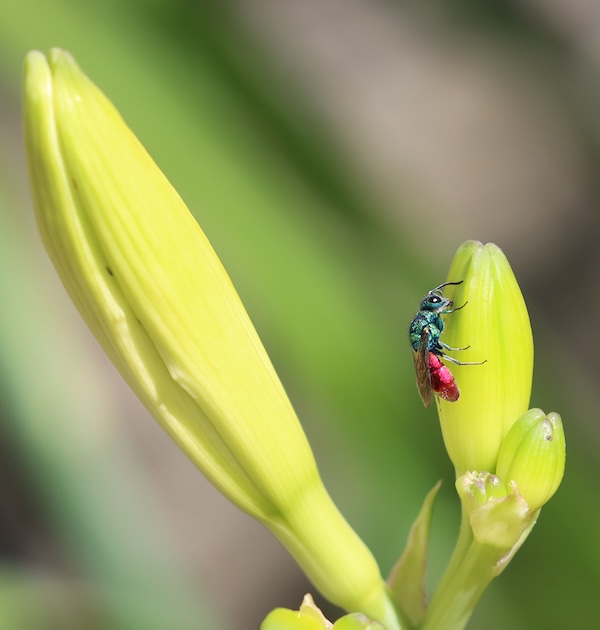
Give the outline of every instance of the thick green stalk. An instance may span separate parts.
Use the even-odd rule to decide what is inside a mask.
[[[451,579],[444,583],[444,588],[437,590],[420,630],[462,630],[466,625],[479,599],[498,572],[497,566],[504,552],[497,547],[479,543],[473,540],[459,567],[454,573]]]
[[[456,575],[460,569],[473,542],[473,535],[469,520],[469,516],[464,507],[461,511],[461,523],[458,536],[451,558],[430,602],[425,620],[429,617],[432,611],[438,606],[438,602],[444,599],[444,593],[450,588],[454,581]]]

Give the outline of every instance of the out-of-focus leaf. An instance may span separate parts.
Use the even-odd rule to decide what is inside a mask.
[[[427,595],[425,585],[425,580],[427,569],[427,556],[432,516],[435,500],[442,483],[440,480],[426,496],[421,509],[411,528],[406,546],[401,556],[394,566],[388,578],[388,583],[398,602],[412,624],[417,627],[424,615],[427,607]]]

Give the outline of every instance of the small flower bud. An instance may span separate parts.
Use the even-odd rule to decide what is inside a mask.
[[[499,480],[497,476],[487,472],[477,473],[473,472],[464,474],[456,480],[456,487],[464,509],[468,515],[474,537],[479,543],[489,545],[506,550],[513,548],[519,540],[523,532],[530,523],[531,514],[526,503],[513,486],[506,486]]]
[[[371,620],[362,613],[352,613],[337,620],[333,626],[333,630],[385,630],[384,626],[378,622]]]
[[[474,475],[470,488],[473,498],[481,505],[485,504],[489,499],[496,498],[502,498],[508,495],[506,487],[496,475],[488,473],[479,473]]]
[[[333,624],[326,619],[322,612],[316,605],[311,595],[306,593],[299,610],[293,610],[282,608],[273,609],[261,623],[260,630],[332,630]]]
[[[306,594],[298,611],[280,608],[271,611],[261,624],[260,630],[385,630],[383,625],[370,619],[362,613],[351,613],[340,618],[334,623],[329,622],[314,602],[310,594]]]
[[[496,473],[506,483],[513,481],[528,504],[531,511],[535,512],[551,498],[558,488],[564,475],[566,452],[565,436],[560,416],[553,412],[546,415],[541,409],[531,409],[517,420],[504,439],[500,448]]]

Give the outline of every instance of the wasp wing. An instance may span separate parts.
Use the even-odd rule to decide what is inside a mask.
[[[413,355],[415,367],[417,387],[423,403],[426,408],[430,407],[432,396],[432,392],[430,372],[429,361],[429,329],[426,325],[422,330],[418,350],[413,351]]]

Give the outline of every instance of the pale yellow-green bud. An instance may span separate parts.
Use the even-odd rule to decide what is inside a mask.
[[[316,619],[312,617],[308,617],[294,610],[282,608],[276,608],[264,619],[260,626],[260,630],[331,630],[332,626],[331,624],[324,626]]]
[[[469,472],[458,478],[456,482],[457,491],[462,502],[463,508],[468,515],[474,538],[481,544],[489,545],[505,550],[509,550],[518,543],[522,534],[530,523],[531,513],[526,502],[516,490],[514,485],[505,486],[496,475],[488,473],[473,473]]]
[[[340,618],[333,624],[327,620],[321,611],[315,604],[311,596],[307,593],[298,611],[281,608],[274,609],[262,622],[259,630],[385,630],[384,626],[377,622],[370,619],[362,613],[351,613]]]
[[[326,619],[322,612],[316,605],[311,595],[307,593],[303,600],[299,610],[293,610],[282,608],[277,608],[270,612],[261,624],[260,630],[332,630],[333,624]]]
[[[42,239],[66,289],[97,339],[144,405],[193,462],[235,504],[264,523],[281,540],[319,590],[334,603],[348,610],[359,610],[385,623],[389,630],[400,627],[373,556],[336,509],[321,482],[310,447],[281,384],[237,294],[209,242],[179,196],[105,96],[85,75],[68,53],[54,49],[47,58],[38,51],[27,55],[24,78],[24,122],[27,157],[35,210]]]
[[[513,481],[528,504],[533,513],[540,508],[554,495],[562,480],[565,468],[566,452],[565,436],[560,416],[554,412],[547,415],[540,409],[532,409],[519,418],[510,430],[501,445],[496,472],[505,483]]]
[[[503,252],[495,245],[468,241],[457,250],[447,279],[454,282],[463,281],[460,285],[447,287],[445,294],[453,300],[455,308],[467,303],[463,308],[446,316],[442,341],[455,348],[470,346],[467,350],[448,353],[463,362],[486,361],[483,365],[460,366],[448,363],[456,379],[461,394],[458,402],[446,402],[436,397],[445,444],[458,476],[469,470],[494,472],[500,444],[516,419],[527,410],[530,397],[533,367],[533,339],[526,305],[512,270]]]
[[[352,613],[337,620],[333,626],[333,630],[386,630],[383,625],[375,621],[368,619],[363,613]]]
[[[496,498],[503,498],[507,496],[507,490],[505,485],[496,475],[485,472],[483,473],[470,473],[472,481],[470,485],[470,490],[472,494],[472,498],[481,505],[487,503],[489,499]]]

